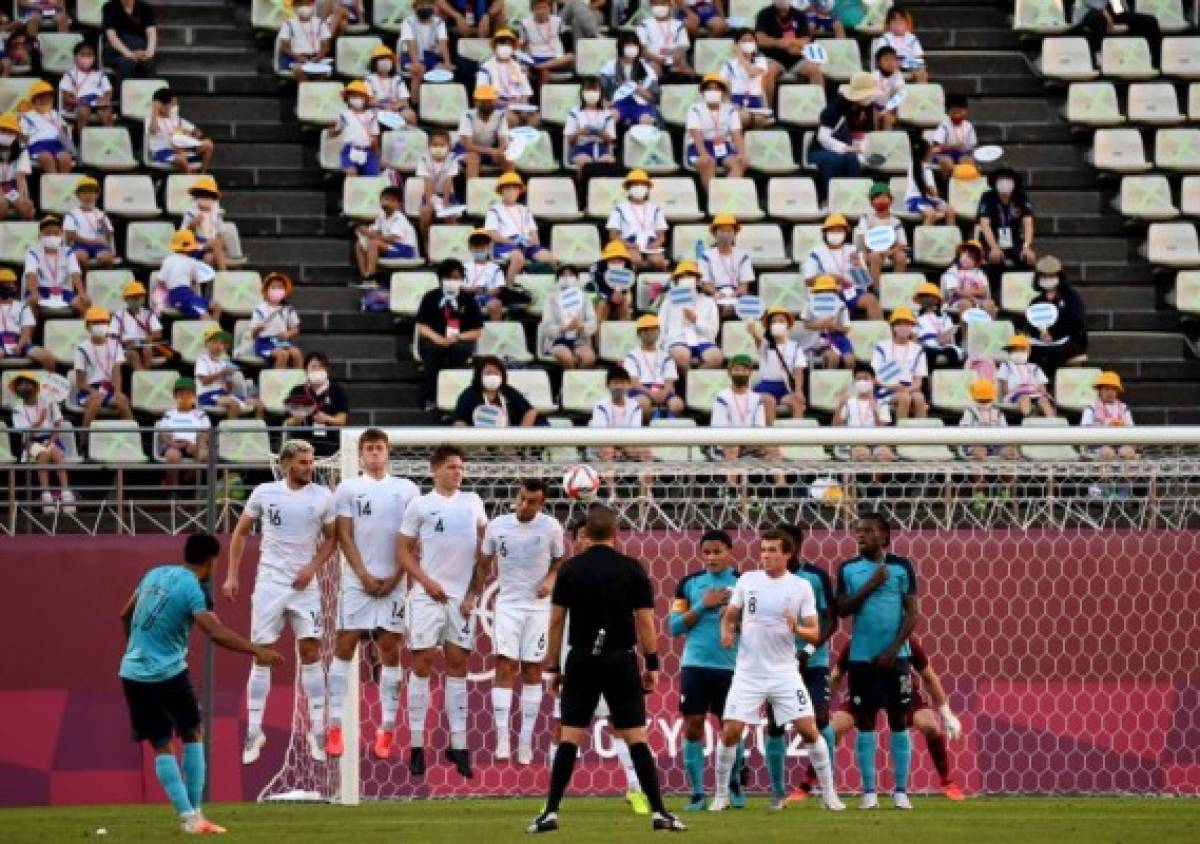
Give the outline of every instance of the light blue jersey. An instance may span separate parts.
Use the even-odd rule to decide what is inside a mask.
[[[125,679],[149,683],[167,680],[185,670],[189,635],[196,615],[207,611],[205,595],[195,574],[183,565],[165,565],[153,569],[144,576],[137,589],[137,596],[126,651],[120,665],[119,676]]]
[[[821,569],[809,563],[803,563],[795,575],[808,581],[811,586],[815,596],[818,613],[822,623],[832,598],[832,591],[828,575]],[[811,668],[828,668],[830,663],[830,652],[828,640],[810,655],[807,661],[807,666]]]
[[[702,606],[703,595],[712,589],[733,589],[739,574],[732,567],[715,574],[703,570],[690,574],[681,581],[676,591],[669,619],[669,631],[672,636],[687,635],[681,665],[685,667],[709,668],[733,671],[736,661],[737,647],[723,648],[720,642],[720,618],[725,606],[706,609]],[[699,618],[689,630],[682,617],[690,608],[699,613]]]
[[[869,662],[886,650],[896,637],[903,619],[903,603],[906,595],[916,595],[917,583],[911,560],[889,553],[884,557],[889,574],[887,580],[870,594],[855,613],[850,646],[849,662]],[[875,561],[859,557],[843,563],[839,570],[838,581],[838,598],[842,599],[852,597],[872,577],[878,565]],[[900,659],[908,658],[912,652],[906,641],[897,654]]]

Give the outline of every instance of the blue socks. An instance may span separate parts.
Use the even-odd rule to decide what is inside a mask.
[[[200,811],[206,778],[206,768],[203,744],[199,742],[184,743],[182,757],[182,767],[189,801],[195,810]]]
[[[827,724],[819,729],[821,734],[825,740],[829,751],[831,776],[835,773],[836,769],[835,765],[836,751],[836,734],[831,724]]]
[[[738,784],[740,788],[740,777],[742,769],[745,767],[745,742],[744,739],[737,742],[734,765],[731,775],[731,784]]]
[[[872,731],[860,731],[856,735],[856,757],[862,780],[864,794],[876,793],[876,733]]]
[[[890,750],[895,778],[895,792],[907,792],[911,762],[911,754],[912,750],[910,734],[908,730],[890,732]]]
[[[683,762],[689,785],[693,798],[702,798],[705,793],[704,782],[704,771],[705,765],[703,740],[695,741],[685,739],[683,749]]]
[[[786,735],[766,735],[764,752],[770,783],[772,797],[779,798],[786,796],[785,772],[786,752]]]
[[[155,763],[155,769],[157,777],[163,789],[176,811],[181,815],[193,812],[193,807],[189,799],[179,768],[177,761],[172,753],[156,754]]]

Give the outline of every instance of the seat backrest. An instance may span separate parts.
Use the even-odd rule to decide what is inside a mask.
[[[88,443],[89,459],[107,465],[146,463],[148,459],[141,442],[141,436],[137,429],[137,422],[133,420],[121,420],[97,419],[92,422],[89,429]]]
[[[305,370],[298,368],[281,369],[275,368],[261,370],[258,380],[260,397],[267,411],[272,414],[281,415],[285,414],[285,402],[292,389],[304,383],[306,378]]]
[[[217,453],[219,461],[226,463],[257,465],[270,464],[273,454],[265,421],[253,419],[220,420],[218,427]]]
[[[169,370],[137,370],[132,373],[130,391],[131,404],[136,411],[157,416],[162,415],[176,406],[173,394],[173,387],[178,376],[177,372]]]

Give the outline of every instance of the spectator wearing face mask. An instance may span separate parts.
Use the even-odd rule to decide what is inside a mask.
[[[95,67],[96,55],[94,47],[85,40],[78,43],[73,50],[74,66],[66,71],[60,79],[58,87],[64,117],[74,120],[75,127],[81,138],[83,129],[95,118],[101,125],[112,126],[114,122],[113,98],[113,88],[104,71]]]
[[[1033,246],[1035,233],[1034,210],[1026,194],[1020,178],[1012,168],[1002,166],[992,175],[992,187],[981,196],[978,214],[978,223],[986,250],[987,269],[993,290],[997,290],[1005,270],[1026,270],[1033,267],[1037,259]]]
[[[307,415],[289,414],[285,421],[285,427],[301,429],[294,435],[311,443],[319,456],[327,456],[337,452],[340,441],[336,429],[348,425],[350,405],[347,394],[340,384],[333,379],[331,362],[323,352],[311,352],[305,358],[306,383],[295,386],[284,403],[289,407],[305,407]]]
[[[672,286],[666,293],[658,315],[661,322],[662,345],[670,354],[679,372],[686,372],[694,366],[710,369],[721,368],[724,357],[716,342],[720,326],[720,318],[715,298],[699,287],[700,271],[695,262],[686,260],[677,265],[672,276]]]
[[[883,318],[883,312],[878,298],[872,288],[873,283],[862,254],[850,236],[852,228],[842,214],[831,214],[822,222],[822,243],[814,248],[804,260],[802,269],[805,282],[811,286],[820,276],[831,276],[837,284],[838,291],[851,311],[864,314],[867,319],[878,320]]]
[[[551,356],[562,369],[586,368],[592,366],[596,360],[594,341],[598,328],[597,314],[591,297],[582,290],[579,277],[573,268],[561,268],[556,279],[556,290],[547,297],[538,334],[542,354]],[[619,243],[608,245],[617,247],[623,249]]]
[[[891,425],[892,417],[888,404],[876,397],[875,373],[871,365],[859,363],[855,365],[851,389],[843,394],[833,417],[833,426],[857,428],[885,427]],[[892,461],[897,458],[891,446],[854,445],[837,447],[834,452],[839,458],[860,461],[871,460]]]
[[[928,82],[928,74],[924,64],[924,51],[919,39],[913,30],[914,22],[911,12],[893,7],[888,13],[885,21],[886,31],[871,44],[871,51],[875,54],[884,47],[891,48],[897,56],[901,69],[911,75],[913,81],[922,84]]]
[[[702,186],[706,189],[720,168],[728,177],[741,177],[745,173],[747,165],[743,135],[743,128],[738,108],[728,101],[729,88],[727,82],[719,73],[706,74],[699,87],[701,99],[688,108],[685,121],[686,159],[698,172]]]
[[[42,397],[38,377],[33,372],[19,372],[11,382],[10,388],[19,399],[13,410],[12,419],[14,431],[25,432],[22,441],[22,456],[24,461],[39,465],[38,482],[42,489],[41,500],[44,513],[52,513],[56,506],[56,497],[61,501],[62,511],[67,514],[74,514],[76,497],[70,489],[67,471],[61,467],[66,459],[66,443],[60,430],[67,427],[59,403],[47,396]],[[55,466],[58,488],[50,487],[50,466]]]
[[[683,413],[684,403],[676,391],[679,375],[672,355],[660,347],[661,322],[657,316],[648,314],[639,317],[635,324],[638,342],[637,347],[626,354],[622,362],[622,368],[632,376],[633,384],[630,394],[642,408],[643,418],[672,418]]]
[[[465,273],[462,263],[456,259],[450,258],[442,261],[438,266],[439,287],[427,292],[419,304],[415,328],[418,340],[418,352],[423,368],[422,397],[427,413],[436,408],[438,373],[445,368],[463,368],[468,365],[483,329],[483,318],[474,295],[462,290]]]
[[[413,101],[419,102],[419,93],[425,74],[433,70],[455,71],[456,67],[450,53],[447,27],[444,19],[436,14],[433,0],[416,0],[413,5],[413,12],[402,21],[397,47],[402,69],[410,74]],[[468,76],[474,77],[473,70]]]
[[[533,89],[525,72],[515,57],[517,38],[512,30],[504,28],[497,31],[492,38],[493,55],[479,67],[476,85],[490,85],[497,91],[498,97],[497,107],[504,111],[509,126],[534,125],[540,123],[537,109],[527,111],[513,106],[528,106],[533,98]]]
[[[744,127],[752,129],[764,128],[775,121],[769,107],[774,102],[777,68],[761,53],[754,33],[751,29],[741,28],[734,32],[733,56],[721,66],[720,74],[729,87],[733,104],[739,108],[739,116]]]
[[[1039,365],[1030,361],[1031,343],[1028,337],[1017,333],[1004,346],[1008,359],[1002,362],[997,372],[997,382],[1005,404],[1015,406],[1023,417],[1030,417],[1036,408],[1045,417],[1052,417],[1057,414],[1047,387],[1049,379]]]
[[[928,405],[923,392],[923,382],[929,375],[924,347],[916,339],[917,320],[906,305],[895,308],[890,318],[891,338],[876,343],[872,355],[872,368],[879,383],[876,389],[876,396],[894,406],[896,419],[903,419],[911,417],[922,418],[927,415]]]
[[[474,95],[475,108],[464,113],[457,130],[457,141],[453,151],[461,160],[468,181],[479,176],[482,166],[499,167],[507,173],[515,170],[515,163],[504,156],[508,141],[508,123],[502,110],[497,108],[498,92],[492,85],[480,84],[475,88]]]
[[[380,209],[371,225],[361,225],[356,228],[355,254],[364,289],[374,286],[380,260],[400,260],[418,257],[417,234],[402,210],[404,196],[400,188],[389,186],[381,190],[379,199]]]
[[[1083,427],[1100,427],[1115,428],[1132,427],[1135,423],[1128,407],[1119,397],[1125,391],[1119,374],[1113,371],[1103,371],[1092,385],[1097,392],[1097,399],[1084,408],[1080,424]],[[1125,444],[1118,446],[1106,445],[1091,447],[1088,452],[1098,460],[1109,461],[1119,458],[1124,459],[1135,459],[1138,455],[1137,447]]]
[[[635,31],[643,49],[643,56],[653,67],[658,77],[665,82],[685,82],[694,77],[694,72],[687,62],[687,54],[690,44],[688,31],[683,21],[676,19],[674,15],[674,6],[671,0],[651,0],[649,17],[642,20]]]
[[[342,143],[340,161],[343,173],[348,176],[374,176],[379,174],[379,159],[381,130],[377,112],[372,106],[370,88],[361,80],[353,80],[343,88],[342,94],[346,107],[339,116],[333,128],[329,130],[329,135],[340,139]]]
[[[584,165],[595,162],[615,163],[616,117],[614,112],[604,106],[602,84],[598,77],[585,77],[580,83],[580,104],[569,111],[564,127],[563,137],[568,150],[567,159],[582,172]]]
[[[176,406],[165,413],[156,427],[160,450],[163,462],[170,466],[179,466],[186,463],[194,465],[204,463],[208,457],[210,421],[207,414],[197,406],[196,384],[193,378],[181,377],[174,382],[173,390]],[[183,480],[188,483],[195,476],[192,471],[181,472],[178,468],[165,471],[162,486],[175,488]]]
[[[795,321],[794,315],[783,307],[771,307],[761,320],[748,322],[748,327],[758,346],[758,379],[753,391],[762,395],[766,405],[768,424],[773,425],[777,416],[789,416],[795,419],[803,417],[806,405],[803,387],[807,362],[805,350],[789,336]]]
[[[157,29],[154,8],[141,0],[108,0],[101,9],[101,27],[104,45],[103,57],[105,67],[114,70],[118,88],[122,80],[129,78],[152,78],[157,75],[154,63],[157,51]]]
[[[20,220],[32,220],[36,213],[36,208],[31,198],[28,181],[32,174],[32,165],[27,148],[22,141],[20,120],[14,112],[0,113],[0,221],[7,219],[12,213]]]
[[[654,183],[646,171],[639,169],[630,171],[622,185],[627,198],[615,204],[609,216],[605,226],[611,239],[623,242],[634,266],[640,268],[644,263],[655,270],[664,270],[667,266],[664,248],[669,227],[662,207],[649,198]]]
[[[940,369],[958,369],[963,363],[963,352],[958,343],[959,327],[943,306],[943,296],[938,286],[928,282],[922,282],[916,290],[912,299],[917,307],[917,340],[924,347],[928,370]]]
[[[161,354],[163,326],[157,315],[146,307],[146,288],[141,282],[131,281],[123,288],[122,295],[125,305],[113,317],[109,333],[118,340],[124,348],[126,361],[133,371],[153,368],[157,352]]]
[[[501,427],[534,426],[538,420],[537,412],[522,393],[507,383],[507,370],[499,358],[487,355],[476,357],[472,382],[458,397],[453,416],[455,426],[474,426]]]
[[[63,226],[66,240],[82,271],[86,272],[92,264],[99,267],[111,268],[116,258],[115,229],[108,215],[97,207],[100,191],[100,184],[96,179],[86,176],[80,178],[75,189],[78,205],[66,214]]]
[[[125,359],[123,346],[117,339],[110,336],[111,313],[105,307],[90,307],[84,316],[89,337],[76,346],[73,367],[76,391],[76,403],[83,408],[82,427],[87,429],[103,408],[110,407],[123,419],[133,419],[128,397],[123,392],[122,369]]]
[[[633,291],[633,266],[631,254],[622,241],[614,240],[605,245],[599,260],[591,267],[591,278],[588,288],[597,295],[596,314],[599,321],[618,320],[626,320],[631,319]],[[617,275],[624,276],[624,283],[617,283]]]
[[[1022,328],[1032,340],[1031,359],[1044,369],[1049,379],[1053,380],[1058,369],[1068,365],[1077,365],[1085,359],[1088,347],[1087,315],[1083,299],[1070,283],[1060,260],[1053,256],[1043,256],[1036,264],[1033,284],[1037,292],[1030,304],[1049,303],[1057,309],[1058,317],[1053,325],[1045,329],[1040,329],[1023,320]]]
[[[748,355],[740,354],[732,357],[729,362],[730,386],[723,389],[715,395],[709,425],[714,428],[758,428],[769,427],[773,422],[774,403],[769,395],[752,390],[750,386],[754,371],[754,359]],[[731,464],[741,456],[755,457],[774,462],[782,459],[781,449],[777,446],[727,446],[720,447],[725,461]],[[726,475],[731,484],[743,479],[739,473],[730,472]],[[776,482],[782,482],[782,477],[777,475]]]
[[[934,160],[940,168],[944,178],[949,179],[955,166],[960,163],[973,163],[972,153],[979,144],[974,126],[968,119],[968,101],[965,95],[955,94],[949,96],[946,101],[947,115],[933,131],[932,140],[934,147]]]
[[[191,230],[203,254],[203,260],[218,271],[226,271],[228,262],[226,250],[222,236],[222,229],[224,225],[224,213],[219,201],[221,193],[214,178],[210,176],[201,176],[189,187],[188,192],[193,201],[182,217],[180,228]]]
[[[332,51],[332,33],[329,21],[316,15],[315,0],[296,0],[293,4],[293,15],[284,22],[277,35],[277,44],[281,63],[280,70],[290,72],[298,82],[314,78],[324,78],[332,74],[332,67],[328,66],[328,72],[316,73],[311,69],[313,65],[329,57]]]
[[[956,248],[955,261],[941,276],[941,287],[949,309],[957,314],[972,308],[980,308],[994,318],[998,309],[991,295],[989,281],[983,267],[983,249],[977,240],[961,242]]]
[[[907,235],[902,220],[892,212],[893,200],[889,186],[883,182],[873,184],[868,194],[872,210],[860,218],[854,232],[855,244],[863,255],[873,289],[877,290],[883,269],[889,262],[895,272],[901,273],[906,271],[909,264]],[[893,244],[885,249],[875,250],[868,245],[868,235],[872,230],[889,227],[895,235]]]
[[[443,210],[450,210],[459,203],[455,183],[461,173],[459,157],[451,153],[450,136],[448,130],[437,128],[429,132],[427,150],[418,158],[415,171],[415,178],[422,180],[422,194],[418,222],[421,246],[428,253],[429,231],[435,219],[442,224],[457,224],[461,217],[456,214],[442,214]],[[402,189],[406,177],[397,170],[390,168],[386,172],[390,185]]]
[[[608,395],[595,403],[589,423],[590,428],[621,429],[635,429],[643,426],[643,406],[631,395],[632,383],[631,374],[619,365],[610,368],[605,376]],[[644,461],[650,459],[650,450],[642,447],[623,447],[610,445],[601,447],[598,451],[598,457],[603,462],[622,460]],[[611,492],[614,486],[613,479],[605,477],[606,485]]]
[[[369,62],[369,72],[364,79],[370,91],[371,98],[379,112],[390,114],[412,127],[417,124],[417,115],[410,105],[410,92],[402,77],[397,71],[395,54],[386,46],[380,45],[372,52]]]
[[[289,276],[280,272],[270,272],[264,278],[262,284],[262,299],[253,311],[250,323],[250,332],[254,339],[255,353],[268,365],[278,369],[299,368],[303,362],[302,352],[294,343],[300,332],[300,320],[295,308],[287,302],[295,286]]]
[[[505,291],[507,287],[504,271],[491,257],[491,236],[485,229],[473,229],[468,236],[468,251],[471,258],[464,264],[465,276],[463,290],[474,296],[482,312],[489,321],[501,321],[505,315]]]
[[[652,125],[658,122],[660,117],[657,105],[659,98],[659,77],[653,66],[643,55],[643,46],[635,32],[623,31],[617,35],[616,57],[605,64],[600,71],[605,97],[617,113],[618,121],[623,128],[640,124]]]
[[[39,223],[39,241],[27,250],[24,265],[24,288],[27,292],[28,302],[36,318],[40,319],[44,311],[58,311],[69,309],[82,316],[89,304],[83,286],[82,271],[74,253],[68,250],[64,242],[62,225],[59,217],[48,215]]]
[[[153,93],[149,115],[145,119],[144,127],[150,159],[149,163],[160,165],[170,165],[180,173],[199,172],[208,172],[215,150],[214,143],[195,125],[181,116],[177,94],[164,86]]]
[[[500,198],[490,206],[485,216],[484,227],[493,239],[493,255],[498,261],[507,260],[506,281],[511,284],[530,262],[554,265],[558,262],[554,255],[540,244],[537,223],[530,209],[519,201],[525,189],[522,179],[515,173],[503,173],[497,181],[495,189]]]
[[[552,0],[532,0],[530,7],[531,13],[520,20],[518,25],[522,49],[531,57],[540,82],[544,83],[552,73],[573,72],[575,57],[573,53],[566,52],[562,38],[563,22],[559,16],[552,13]]]
[[[699,261],[702,285],[719,299],[728,299],[749,294],[756,277],[749,253],[736,245],[736,238],[741,226],[732,214],[718,214],[713,220],[709,229],[715,243],[703,251]]]
[[[824,85],[824,80],[820,65],[804,60],[804,49],[812,40],[812,28],[807,16],[789,0],[772,0],[770,4],[765,6],[757,12],[753,29],[762,54],[773,63],[776,78],[795,77],[806,79],[810,84]]]
[[[47,350],[34,344],[34,337],[37,326],[37,319],[29,303],[20,301],[17,275],[10,269],[0,266],[0,362],[13,358],[30,358],[48,371],[54,371],[57,363],[53,355]]]

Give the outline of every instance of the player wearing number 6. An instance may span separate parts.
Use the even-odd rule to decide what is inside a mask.
[[[815,645],[820,639],[819,615],[813,590],[808,581],[790,575],[786,566],[794,547],[791,538],[780,530],[766,531],[761,538],[761,569],[740,575],[721,621],[721,644],[729,649],[737,640],[738,650],[733,680],[726,701],[718,759],[715,797],[708,811],[720,811],[729,807],[729,777],[735,761],[736,747],[747,723],[759,724],[762,705],[769,703],[778,724],[790,723],[806,743],[810,759],[820,782],[823,807],[837,812],[845,809],[833,786],[830,750],[816,725],[812,706],[795,658],[796,638]]]
[[[341,573],[337,633],[329,675],[329,727],[326,738],[326,753],[335,757],[343,753],[342,719],[348,674],[353,668],[352,661],[361,632],[376,633],[382,665],[379,676],[382,719],[371,748],[377,758],[388,759],[392,743],[401,685],[400,648],[405,630],[405,593],[397,553],[399,529],[409,503],[420,495],[418,487],[410,480],[389,475],[389,442],[386,432],[372,427],[361,434],[358,445],[363,474],[340,483],[335,494],[338,542],[346,561]]]

